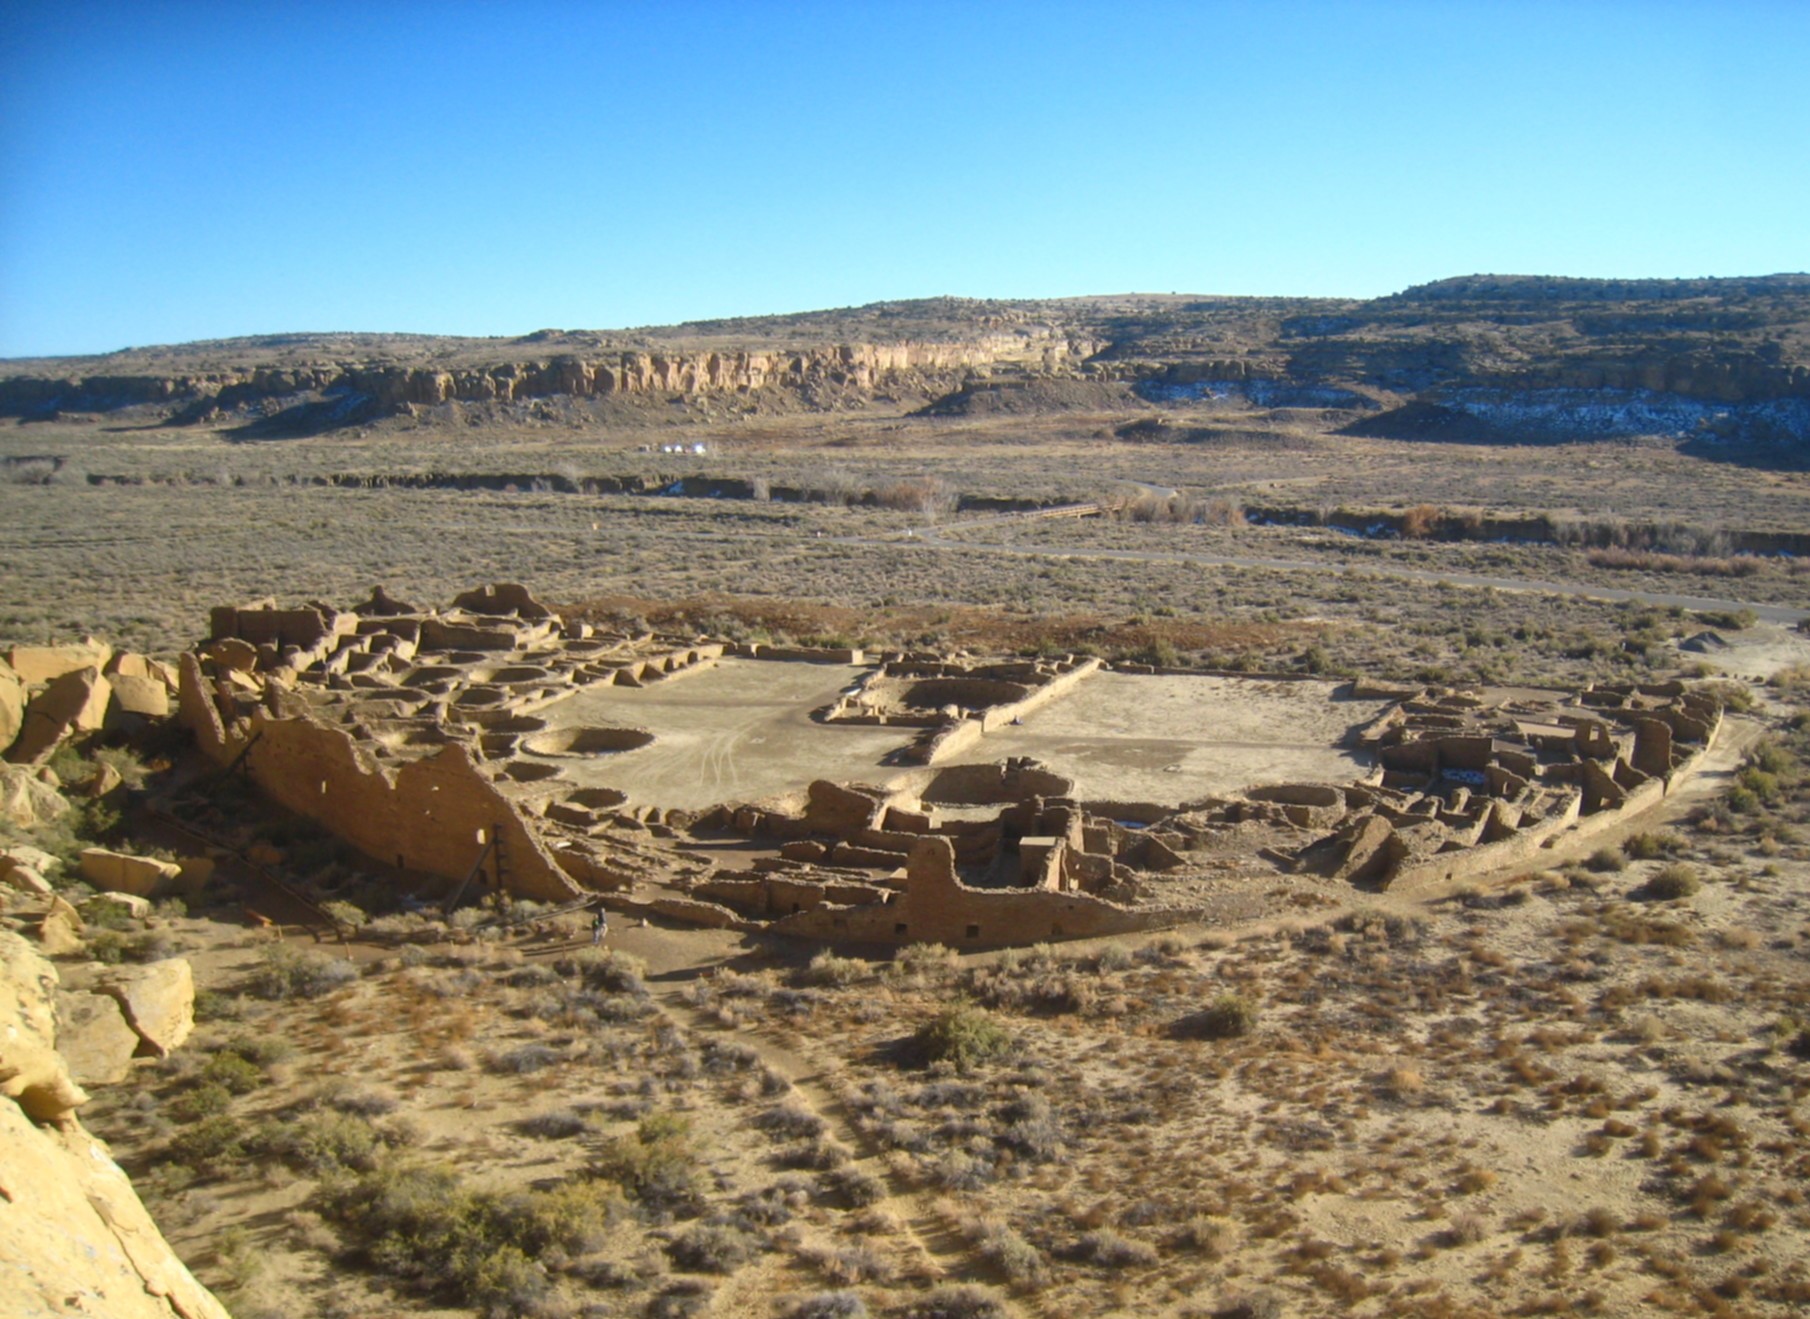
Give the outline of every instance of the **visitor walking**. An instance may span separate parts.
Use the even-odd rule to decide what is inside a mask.
[[[606,912],[601,908],[597,908],[591,927],[593,947],[601,945],[608,931],[608,924]]]

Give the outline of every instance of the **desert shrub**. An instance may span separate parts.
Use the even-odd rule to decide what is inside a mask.
[[[563,1056],[559,1051],[549,1046],[535,1042],[529,1042],[509,1049],[487,1055],[485,1062],[486,1070],[499,1074],[527,1075],[554,1065],[561,1061]]]
[[[936,943],[920,943],[907,945],[899,949],[889,969],[895,973],[924,978],[935,978],[952,971],[957,964],[958,956],[953,950]]]
[[[273,1030],[257,1035],[236,1035],[220,1048],[221,1053],[229,1052],[262,1068],[266,1068],[289,1058],[294,1055],[295,1045],[284,1035]]]
[[[82,904],[81,913],[84,923],[93,930],[123,931],[136,928],[139,923],[126,904],[101,895]]]
[[[587,988],[609,992],[642,995],[646,993],[644,982],[646,966],[642,959],[615,949],[601,949],[587,948],[574,955],[571,960]]]
[[[608,1224],[614,1211],[608,1192],[576,1185],[504,1196],[471,1191],[454,1171],[441,1165],[378,1169],[332,1182],[319,1195],[321,1212],[345,1229],[355,1250],[382,1272],[488,1313],[513,1315],[534,1309],[550,1293],[551,1279],[530,1254],[556,1245],[565,1250],[585,1250],[602,1243],[598,1221]]]
[[[1117,943],[1107,945],[1099,951],[1096,961],[1096,968],[1103,973],[1121,972],[1131,968],[1134,964],[1134,958],[1131,950]]]
[[[868,1319],[870,1311],[859,1295],[851,1290],[838,1290],[819,1293],[796,1301],[786,1312],[787,1319]]]
[[[859,959],[840,957],[824,949],[814,956],[808,966],[799,973],[800,982],[807,985],[826,987],[843,987],[856,981],[866,974],[869,966]]]
[[[1624,870],[1628,864],[1626,856],[1618,847],[1602,847],[1592,853],[1586,862],[1587,867],[1592,871],[1598,873],[1612,873]]]
[[[1649,860],[1677,852],[1683,847],[1683,841],[1673,834],[1644,832],[1629,837],[1624,844],[1624,850],[1629,857],[1639,860]]]
[[[135,941],[133,937],[118,930],[104,928],[94,932],[87,940],[87,953],[91,960],[107,965],[116,965],[125,960]]]
[[[1400,535],[1405,539],[1425,539],[1431,535],[1435,524],[1441,513],[1440,509],[1430,504],[1419,504],[1408,509],[1402,514]]]
[[[830,1188],[853,1207],[862,1208],[873,1205],[887,1196],[886,1184],[877,1176],[853,1165],[849,1165],[832,1171],[826,1179]]]
[[[924,1295],[909,1301],[895,1312],[900,1319],[1005,1319],[1008,1313],[1002,1301],[989,1289],[969,1284],[951,1284],[937,1287]]]
[[[233,1095],[248,1094],[265,1084],[268,1079],[263,1069],[237,1052],[229,1049],[223,1049],[213,1055],[201,1069],[199,1074],[202,1081],[219,1085]]]
[[[1110,1268],[1139,1267],[1154,1264],[1158,1256],[1156,1249],[1148,1243],[1127,1237],[1111,1228],[1100,1228],[1085,1233],[1076,1244],[1074,1252],[1076,1256],[1101,1266]]]
[[[809,1138],[819,1136],[825,1129],[824,1119],[795,1101],[788,1101],[767,1109],[755,1119],[755,1125],[763,1130],[791,1138]]]
[[[1646,893],[1655,899],[1668,901],[1690,897],[1700,889],[1700,880],[1695,868],[1685,863],[1674,863],[1666,866],[1650,878],[1645,886]]]
[[[1255,1029],[1258,1018],[1258,1009],[1252,1001],[1240,995],[1230,992],[1221,994],[1203,1010],[1183,1019],[1178,1025],[1178,1033],[1200,1039],[1224,1039],[1240,1037],[1250,1033]]]
[[[606,1182],[579,1180],[565,1182],[547,1190],[520,1193],[501,1200],[499,1207],[513,1237],[527,1250],[536,1254],[555,1248],[568,1254],[581,1254],[601,1249],[608,1241],[610,1229],[628,1214],[628,1207],[619,1189]]]
[[[293,1120],[274,1123],[261,1134],[257,1144],[260,1151],[275,1156],[297,1171],[313,1176],[323,1176],[343,1170],[368,1172],[375,1168],[381,1144],[370,1124],[363,1118],[331,1112],[313,1112]]]
[[[1046,1285],[1050,1277],[1048,1265],[1041,1251],[1003,1221],[993,1218],[982,1218],[965,1225],[966,1234],[979,1252],[1015,1287],[1031,1290]]]
[[[933,1184],[945,1191],[976,1191],[982,1189],[993,1179],[994,1169],[988,1162],[960,1149],[946,1149],[928,1164],[926,1171]]]
[[[1270,1289],[1260,1289],[1252,1292],[1235,1294],[1228,1297],[1212,1312],[1213,1319],[1282,1319],[1286,1311],[1282,1295]]]
[[[242,1161],[246,1152],[247,1133],[238,1119],[224,1113],[203,1118],[179,1131],[169,1141],[169,1152],[174,1161],[199,1170],[208,1170]]]
[[[669,1243],[667,1252],[677,1267],[694,1272],[730,1273],[747,1261],[753,1252],[753,1245],[747,1233],[725,1223],[700,1223],[692,1226]]]
[[[250,984],[251,991],[259,997],[279,1001],[323,996],[356,980],[360,973],[355,963],[330,957],[320,952],[280,943],[268,946],[264,951],[260,966],[253,972]]]
[[[223,1114],[231,1107],[232,1092],[217,1082],[204,1082],[178,1095],[170,1104],[170,1116],[178,1122],[193,1123]]]
[[[691,1143],[688,1122],[677,1115],[653,1113],[641,1119],[634,1133],[614,1138],[602,1147],[592,1167],[593,1174],[615,1183],[649,1207],[661,1211],[676,1211],[697,1204],[701,1194],[696,1156]]]
[[[1010,1033],[985,1011],[971,1006],[956,1005],[945,1009],[919,1029],[912,1040],[916,1054],[926,1063],[948,1063],[963,1072],[983,1062],[1007,1053],[1013,1047]]]
[[[349,901],[334,899],[320,904],[322,911],[336,922],[353,930],[360,930],[369,923],[370,918],[364,909]]]
[[[392,1112],[399,1106],[396,1097],[384,1091],[338,1082],[324,1087],[319,1097],[321,1103],[340,1113],[368,1118],[382,1116]]]
[[[519,1133],[543,1139],[565,1139],[580,1135],[589,1130],[589,1123],[583,1115],[571,1109],[559,1109],[532,1115],[514,1122],[514,1127]]]

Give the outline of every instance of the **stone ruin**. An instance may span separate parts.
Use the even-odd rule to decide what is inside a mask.
[[[910,733],[885,784],[817,782],[778,798],[693,812],[632,804],[623,790],[572,783],[564,768],[582,757],[628,755],[656,739],[645,728],[553,726],[537,713],[593,684],[640,686],[706,672],[727,654],[776,662],[866,663],[860,651],[765,647],[568,624],[517,585],[467,591],[442,612],[394,601],[381,590],[347,611],[317,603],[286,610],[269,601],[214,611],[211,639],[181,660],[180,708],[202,747],[220,763],[239,766],[272,797],[401,875],[461,886],[472,881],[544,902],[594,901],[691,922],[832,941],[988,946],[1116,934],[1235,914],[1241,901],[1279,879],[1326,890],[1432,887],[1533,862],[1665,797],[1714,740],[1722,717],[1715,698],[1675,682],[1569,692],[1525,688],[1464,691],[1356,682],[1351,694],[1387,705],[1347,739],[1370,768],[1350,783],[1269,783],[1176,805],[1077,799],[1072,781],[1029,758],[972,763],[987,734],[1077,690],[1103,665],[1096,658],[1025,661],[886,655],[816,718],[825,725],[897,726]]]

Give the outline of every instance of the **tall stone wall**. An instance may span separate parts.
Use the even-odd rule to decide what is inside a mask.
[[[263,709],[228,728],[208,692],[197,661],[189,654],[182,663],[182,708],[184,717],[206,754],[226,765],[245,751],[244,767],[259,787],[284,807],[310,819],[377,861],[454,880],[465,879],[492,837],[501,841],[503,887],[519,896],[562,903],[584,892],[563,870],[515,805],[479,772],[465,746],[450,743],[436,755],[389,770],[375,763],[346,732],[300,717],[278,717]],[[494,855],[484,872],[494,881],[498,875]]]

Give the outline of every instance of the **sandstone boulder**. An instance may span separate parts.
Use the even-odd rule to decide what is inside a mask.
[[[50,956],[62,956],[82,952],[86,948],[83,936],[85,925],[75,908],[60,897],[52,896],[50,908],[37,925],[38,942],[44,953]]]
[[[21,843],[8,843],[0,847],[0,876],[11,868],[28,868],[46,876],[56,873],[62,865],[60,859],[41,849]]]
[[[146,722],[168,718],[171,708],[169,689],[160,677],[119,675],[112,679],[111,703],[106,716],[106,726],[110,729],[129,730]]]
[[[26,701],[24,685],[6,662],[0,659],[0,753],[4,753],[16,738],[22,726]]]
[[[36,763],[45,759],[68,737],[75,732],[99,730],[103,725],[111,696],[111,684],[96,667],[87,667],[57,677],[27,705],[22,728],[7,757],[15,763]]]
[[[194,987],[192,968],[186,959],[174,958],[139,966],[113,968],[98,981],[96,988],[119,1002],[129,1023],[146,1046],[159,1056],[166,1056],[186,1040],[193,1029]]]
[[[153,666],[155,662],[140,653],[123,651],[116,653],[105,667],[104,671],[109,678],[125,677],[150,678],[155,676]]]
[[[259,657],[257,647],[249,642],[235,637],[215,641],[205,648],[203,654],[221,668],[234,671],[250,672],[256,669]]]
[[[59,989],[56,996],[58,1028],[56,1046],[76,1084],[84,1086],[114,1084],[128,1077],[132,1058],[140,1046],[140,1037],[127,1021],[119,1003],[110,996],[81,990]]]
[[[54,822],[69,809],[69,804],[55,788],[45,784],[29,766],[0,764],[0,819],[19,827],[28,829]]]
[[[117,769],[110,764],[102,763],[96,766],[94,770],[80,786],[81,794],[91,799],[101,798],[119,789],[123,783],[123,778]]]
[[[86,848],[80,855],[79,871],[82,877],[97,888],[150,898],[161,896],[169,890],[180,875],[182,867],[176,863],[129,855],[101,848]]]
[[[58,978],[54,968],[13,933],[0,931],[0,1094],[13,1102],[0,1102],[0,1298],[7,1315],[104,1315],[112,1319],[230,1319],[226,1312],[175,1257],[105,1147],[83,1130],[71,1111],[88,1098],[59,1054],[55,1005]]]
[[[98,673],[106,667],[113,653],[110,645],[90,637],[81,642],[57,646],[14,646],[9,659],[11,668],[23,682],[29,684],[46,683],[85,668],[94,668]]]
[[[36,896],[49,896],[54,890],[48,881],[36,868],[22,864],[5,865],[9,858],[0,857],[0,883],[18,891]]]
[[[9,931],[0,931],[0,1095],[13,1100],[35,1121],[57,1121],[88,1098],[84,1091],[73,1081],[56,1049],[56,1023],[53,997],[60,979],[54,967],[22,938]],[[0,1104],[0,1113],[12,1109],[12,1105]]]

